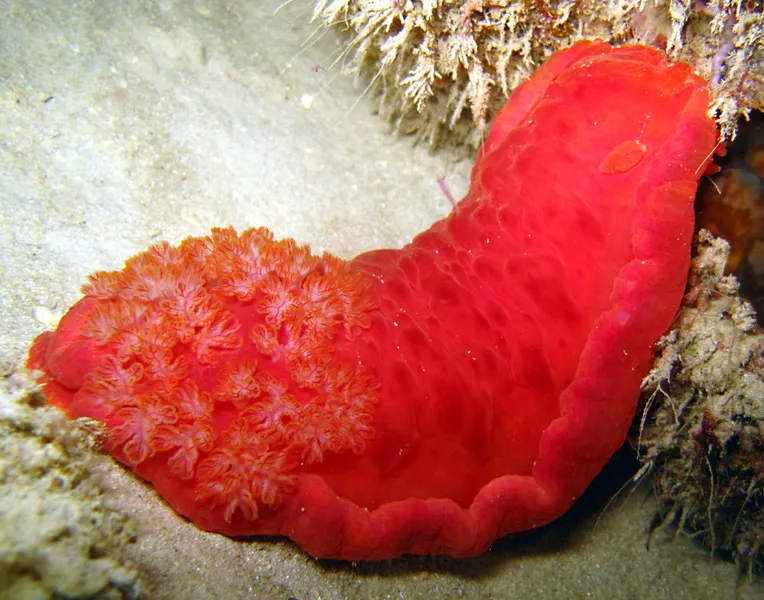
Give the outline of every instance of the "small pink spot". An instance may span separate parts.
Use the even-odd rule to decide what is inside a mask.
[[[628,140],[615,147],[602,162],[598,170],[604,174],[609,174],[622,173],[633,169],[644,157],[647,153],[647,147],[639,141],[633,140]]]

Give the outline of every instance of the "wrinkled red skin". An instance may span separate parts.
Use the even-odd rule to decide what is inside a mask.
[[[237,512],[231,520],[196,501],[192,487],[168,477],[162,461],[149,460],[135,468],[181,513],[203,528],[232,535],[271,534],[288,536],[312,556],[376,561],[404,554],[476,555],[501,536],[541,526],[560,516],[578,498],[624,440],[635,410],[641,380],[649,368],[655,341],[667,330],[679,306],[689,266],[694,196],[699,176],[710,162],[718,135],[706,112],[710,99],[704,83],[684,64],[670,66],[661,51],[639,46],[613,48],[602,42],[583,42],[553,55],[531,80],[516,90],[496,120],[474,166],[470,191],[451,213],[400,250],[381,250],[359,255],[349,265],[370,276],[380,311],[356,340],[337,339],[335,351],[345,359],[365,365],[382,386],[374,417],[374,436],[361,454],[344,452],[298,469],[297,485],[276,509],[262,509],[254,522]],[[60,383],[49,380],[48,392],[66,409],[77,390]],[[30,365],[46,370],[47,336],[34,348]],[[77,337],[74,320],[55,335]]]

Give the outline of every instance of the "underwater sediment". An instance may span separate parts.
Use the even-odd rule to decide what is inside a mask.
[[[101,489],[93,474],[94,450],[98,445],[99,430],[80,421],[72,422],[57,410],[44,405],[45,401],[28,375],[18,371],[0,379],[0,599],[91,598],[144,598],[146,590],[144,575],[126,556],[125,549],[135,538],[131,520],[104,503]]]

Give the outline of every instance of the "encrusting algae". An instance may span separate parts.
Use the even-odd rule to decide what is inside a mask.
[[[715,99],[712,109],[717,115],[724,139],[734,139],[738,119],[754,109],[764,109],[764,19],[759,2],[739,0],[684,1],[658,0],[556,0],[317,0],[313,18],[326,28],[335,28],[347,34],[347,41],[336,61],[345,72],[370,76],[369,88],[378,98],[380,115],[400,133],[416,133],[433,147],[448,138],[457,143],[465,139],[472,147],[480,146],[493,117],[512,91],[554,52],[583,39],[601,38],[613,44],[644,43],[665,49],[671,60],[689,62],[699,74],[711,82]]]
[[[738,295],[739,284],[734,276],[724,274],[730,244],[704,230],[699,233],[686,297],[673,329],[659,341],[657,362],[643,382],[645,407],[640,420],[634,427],[633,439],[640,453],[644,473],[652,472],[654,490],[661,508],[658,523],[676,525],[677,531],[700,539],[712,552],[733,558],[751,573],[762,566],[764,543],[764,335],[757,325],[755,313],[750,304]]]

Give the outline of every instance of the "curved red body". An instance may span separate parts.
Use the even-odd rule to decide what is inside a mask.
[[[175,509],[203,528],[232,535],[273,534],[288,536],[314,556],[373,561],[411,552],[467,556],[481,552],[499,536],[543,525],[564,513],[623,442],[636,408],[640,382],[650,366],[653,344],[669,326],[681,301],[689,265],[695,187],[713,152],[717,136],[704,83],[685,64],[670,65],[657,49],[585,42],[555,54],[513,97],[497,118],[474,166],[470,191],[451,213],[402,249],[373,251],[346,262],[327,255],[314,257],[291,241],[275,242],[266,230],[214,230],[210,237],[188,239],[176,249],[162,244],[130,260],[122,272],[97,274],[55,332],[40,335],[30,354],[30,366],[43,370],[49,399],[73,416],[90,416],[107,422],[112,453],[153,484]]]

